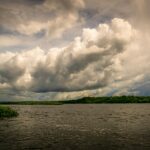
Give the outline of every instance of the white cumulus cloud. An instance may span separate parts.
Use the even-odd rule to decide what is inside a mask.
[[[115,18],[108,24],[99,24],[97,28],[92,29],[88,28],[84,29],[81,37],[77,37],[69,44],[65,47],[61,48],[52,48],[48,51],[37,48],[28,51],[16,52],[6,52],[0,53],[0,88],[2,89],[6,88],[20,90],[24,90],[38,92],[57,92],[80,91],[102,88],[112,85],[116,81],[122,79],[122,59],[123,59],[121,55],[125,53],[133,42],[137,35],[137,31],[126,21],[122,19]]]

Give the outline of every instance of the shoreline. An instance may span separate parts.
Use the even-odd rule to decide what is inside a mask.
[[[51,101],[49,100],[45,101],[47,100],[42,101],[38,100],[40,101],[30,101],[32,100],[26,101],[2,101],[1,100],[0,105],[55,105],[72,104],[141,104],[150,103],[150,98],[148,95],[147,97],[141,96],[116,96],[112,97],[86,97],[79,99],[75,100],[71,100],[53,101],[55,100]]]

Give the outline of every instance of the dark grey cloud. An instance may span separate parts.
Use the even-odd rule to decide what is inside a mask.
[[[13,5],[17,4],[26,5],[32,5],[30,4],[36,5],[41,4],[45,2],[45,0],[12,0],[14,1],[8,0],[1,0],[0,3],[1,4],[9,4]]]
[[[59,43],[64,43],[62,42],[66,40],[64,38],[58,41],[56,39],[61,38],[66,31],[67,30],[72,28],[78,24],[80,24],[79,20],[80,20],[79,10],[83,8],[85,3],[81,0],[76,0],[78,1],[74,2],[71,0],[64,0],[60,1],[52,0],[35,0],[31,1],[27,0],[14,0],[13,2],[9,0],[5,0],[7,1],[0,1],[0,26],[1,40],[3,36],[4,37],[3,41],[4,41],[11,38],[14,43],[13,45],[12,42],[7,41],[8,45],[4,44],[0,44],[0,51],[4,51],[5,49],[9,50],[11,49],[16,52],[19,48],[24,49],[25,47],[30,48],[32,45],[32,48],[38,46],[45,47],[43,48],[48,48]],[[51,44],[50,41],[51,41],[56,44]],[[65,22],[64,24],[64,20],[68,20]],[[18,42],[16,42],[17,40],[16,39],[18,38]]]
[[[17,79],[23,75],[25,71],[24,68],[21,67],[17,60],[18,58],[14,56],[15,57],[13,57],[4,63],[2,64],[0,64],[0,83],[5,84],[3,83],[7,84],[11,84],[13,85],[16,81]]]
[[[76,15],[76,13],[81,6],[82,9],[81,3],[83,3],[83,1],[81,0],[76,1],[78,2],[74,2],[71,0],[60,0],[62,1],[56,0],[47,0],[43,1],[39,0],[30,0],[32,1],[26,0],[18,0],[12,1],[8,0],[6,1],[1,1],[0,4],[0,24],[11,29],[12,31],[12,28],[16,28],[17,26],[17,24],[28,24],[30,21],[35,22],[33,21],[42,22],[46,22],[52,19],[53,20],[58,17],[60,17],[66,15],[67,18],[68,13],[72,15]],[[33,4],[38,4],[38,6],[36,5]]]

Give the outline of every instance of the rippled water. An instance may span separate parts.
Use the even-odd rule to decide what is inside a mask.
[[[99,105],[95,104],[89,105],[69,105],[47,106],[10,106],[18,111],[20,115],[17,118],[0,120],[0,150],[28,150],[32,149],[37,150],[150,150],[150,104],[101,104]]]

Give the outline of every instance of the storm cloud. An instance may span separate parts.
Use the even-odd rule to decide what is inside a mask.
[[[79,14],[78,14],[80,9],[84,7],[84,2],[81,0],[75,0],[77,1],[69,0],[42,0],[34,1],[16,0],[12,2],[14,3],[10,3],[10,1],[1,1],[0,4],[0,26],[3,30],[7,30],[21,34],[29,36],[36,34],[40,32],[44,32],[49,38],[56,38],[61,36],[65,30],[70,28],[76,24],[76,22],[80,20]]]
[[[129,44],[133,41],[136,35],[136,32],[129,23],[121,19],[115,18],[108,24],[100,24],[97,28],[93,29],[87,28],[83,29],[81,37],[77,37],[70,44],[65,47],[61,48],[53,48],[47,51],[38,48],[28,51],[24,51],[20,53],[0,53],[0,59],[3,60],[0,65],[0,76],[1,88],[5,87],[4,84],[11,88],[22,89],[29,90],[37,92],[52,92],[79,91],[91,89],[95,89],[107,86],[112,82],[118,78],[117,73],[120,69],[121,65],[119,58],[119,54],[124,52]]]
[[[28,95],[26,92],[31,92],[33,96],[40,91],[47,100],[47,96],[58,99],[73,98],[85,96],[118,95],[131,95],[145,93],[144,91],[149,91],[149,85],[150,64],[149,60],[150,56],[150,30],[149,25],[150,21],[149,12],[149,0],[112,0],[111,1],[102,0],[31,0],[1,0],[0,3],[0,91],[5,90],[9,92],[20,93],[24,92]]]

